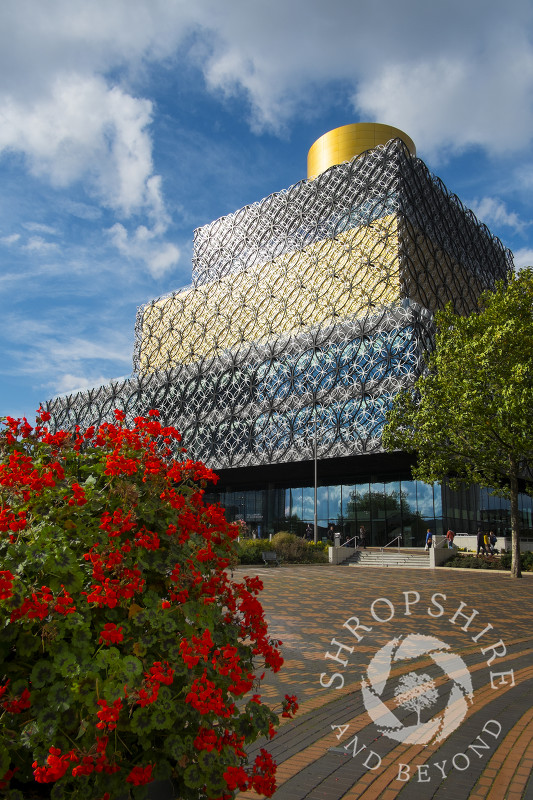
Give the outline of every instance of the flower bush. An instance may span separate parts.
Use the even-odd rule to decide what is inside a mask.
[[[202,464],[185,459],[177,430],[160,424],[156,410],[126,426],[123,412],[115,411],[116,422],[71,433],[47,430],[48,414],[40,410],[36,426],[7,417],[0,432],[0,791],[11,800],[41,796],[95,800],[146,796],[151,781],[172,779],[176,798],[232,798],[237,790],[253,789],[270,797],[275,788],[275,765],[265,749],[249,764],[244,747],[262,735],[273,737],[279,717],[262,702],[258,690],[266,669],[277,671],[282,663],[278,642],[270,640],[258,595],[263,586],[256,576],[233,582],[228,570],[235,561],[236,526],[227,523],[221,508],[203,503],[203,486],[217,477]],[[295,712],[295,698],[287,696],[280,709],[285,716]]]

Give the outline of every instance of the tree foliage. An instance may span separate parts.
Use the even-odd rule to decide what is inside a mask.
[[[395,399],[383,437],[385,448],[417,452],[418,460],[413,476],[426,482],[441,481],[448,476],[452,486],[464,481],[493,489],[495,494],[510,498],[513,548],[513,577],[520,576],[518,494],[519,480],[531,485],[533,452],[533,269],[527,269],[509,276],[508,283],[500,282],[493,291],[486,291],[479,300],[479,311],[464,317],[456,315],[449,306],[435,315],[436,332],[434,349],[427,357],[427,370],[416,382],[414,390],[400,393]]]

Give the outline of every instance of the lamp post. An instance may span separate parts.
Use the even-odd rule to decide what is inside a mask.
[[[314,543],[317,544],[318,540],[317,511],[317,419],[316,398],[315,396],[314,409]]]

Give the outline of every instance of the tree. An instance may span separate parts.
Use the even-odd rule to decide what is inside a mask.
[[[518,504],[519,483],[522,479],[531,494],[533,455],[533,269],[529,268],[509,276],[507,283],[499,282],[494,291],[486,291],[479,300],[479,311],[464,317],[454,314],[450,306],[435,315],[436,332],[434,350],[426,356],[427,369],[416,382],[413,390],[399,393],[395,398],[383,436],[383,444],[388,450],[399,449],[417,453],[417,466],[413,470],[413,477],[429,483],[447,478],[453,488],[463,481],[492,489],[495,495],[510,498],[512,542],[512,577],[520,577],[519,515]]]
[[[123,411],[115,411],[116,423],[71,433],[46,429],[49,414],[42,411],[36,427],[8,417],[0,428],[0,790],[9,798],[49,797],[93,800],[144,797],[144,785],[156,780],[171,780],[179,798],[232,798],[237,790],[253,789],[269,797],[275,790],[275,764],[265,749],[250,764],[244,748],[260,736],[273,736],[278,718],[257,693],[266,668],[277,671],[282,662],[278,643],[270,639],[258,595],[263,585],[256,576],[234,581],[227,570],[235,561],[236,526],[226,522],[222,508],[204,503],[204,486],[217,477],[201,463],[177,459],[180,436],[174,428],[162,426],[155,410],[126,427]],[[286,695],[282,713],[289,717],[297,707],[296,699]]]

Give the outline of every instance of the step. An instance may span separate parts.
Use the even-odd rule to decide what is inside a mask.
[[[408,550],[403,550],[391,552],[383,551],[379,549],[358,551],[352,556],[342,563],[343,565],[354,567],[360,566],[379,567],[406,567],[429,568],[429,552],[422,550],[418,551]]]

